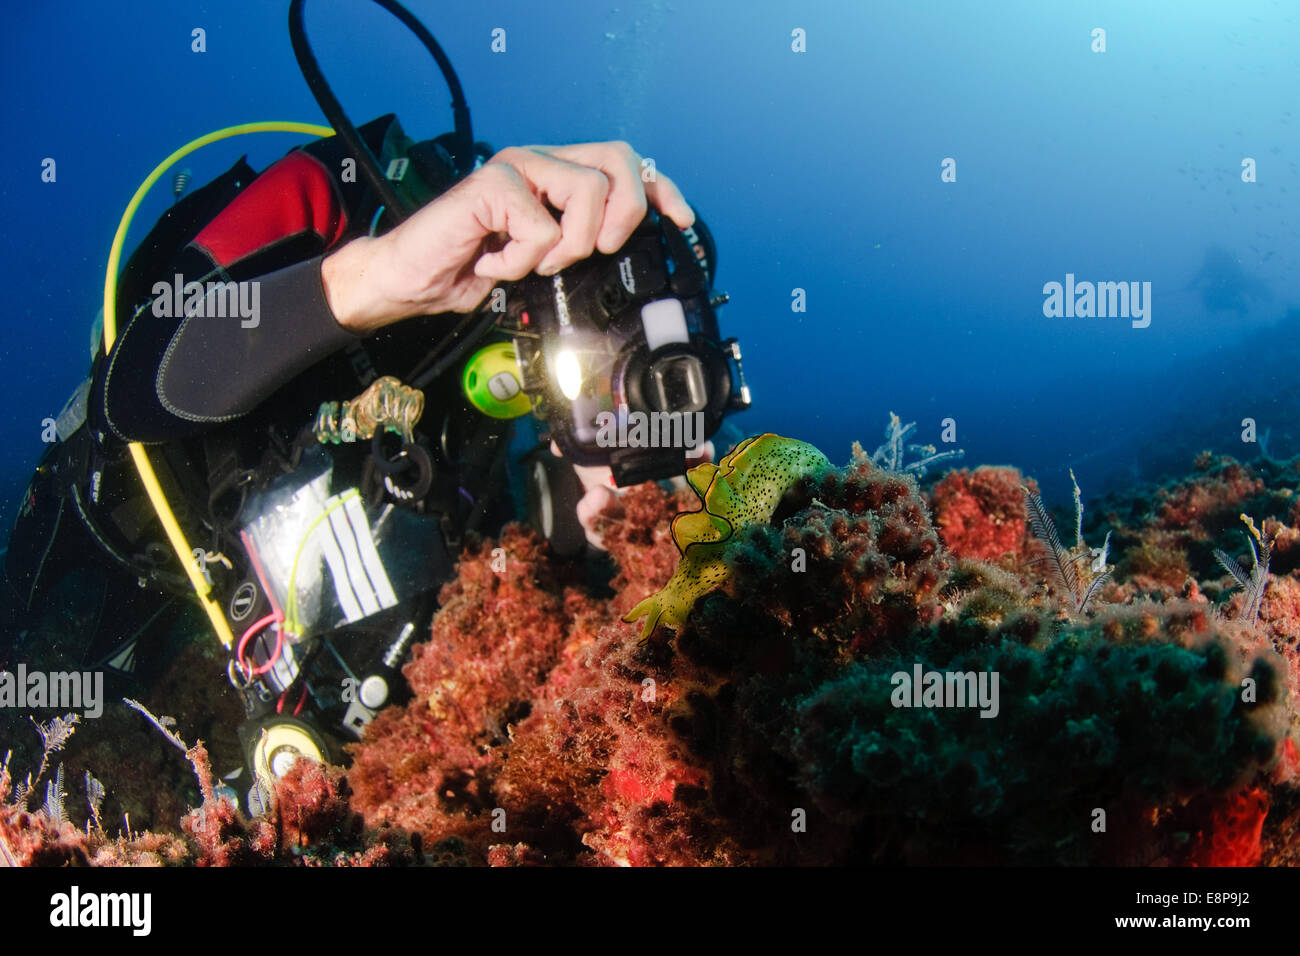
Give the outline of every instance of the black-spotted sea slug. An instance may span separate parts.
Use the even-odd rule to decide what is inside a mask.
[[[723,558],[728,546],[746,525],[769,522],[788,488],[801,477],[830,467],[830,462],[818,449],[807,443],[769,433],[745,439],[716,464],[706,462],[687,471],[686,479],[703,503],[702,510],[677,514],[672,523],[672,536],[682,556],[672,577],[662,590],[640,602],[622,619],[630,623],[645,617],[642,636],[647,638],[659,625],[680,629],[697,599],[722,585],[729,573]]]

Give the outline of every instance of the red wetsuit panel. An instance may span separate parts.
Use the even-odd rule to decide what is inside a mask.
[[[209,253],[215,263],[227,269],[241,259],[280,240],[311,231],[321,238],[325,250],[331,247],[346,233],[348,222],[331,175],[321,162],[304,152],[295,151],[273,165],[255,180],[195,238],[194,243]]]

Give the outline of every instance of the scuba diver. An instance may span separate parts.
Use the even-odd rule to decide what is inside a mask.
[[[538,441],[522,459],[529,518],[562,556],[599,544],[591,522],[621,486],[683,475],[690,458],[710,453],[706,442],[612,445],[594,425],[599,414],[699,415],[705,439],[748,401],[737,344],[717,333],[713,240],[668,176],[643,176],[641,158],[624,142],[507,148],[497,153],[472,137],[468,109],[453,69],[427,30],[394,0],[374,0],[414,31],[441,67],[453,95],[454,132],[414,143],[391,114],[355,129],[326,84],[302,29],[303,0],[292,0],[289,29],[300,65],[334,133],[297,148],[259,174],[242,159],[214,182],[179,198],[138,247],[106,293],[105,329],[88,376],[56,421],[58,441],[48,449],[25,497],[6,556],[6,578],[24,614],[67,597],[67,579],[98,590],[98,613],[70,643],[80,664],[131,675],[152,650],[147,641],[197,594],[228,654],[226,675],[243,697],[247,720],[238,728],[246,764],[229,782],[255,812],[269,777],[283,773],[297,756],[335,760],[382,707],[403,699],[402,664],[411,644],[427,635],[439,587],[451,577],[461,542],[516,517],[509,458],[515,421],[528,414],[540,422]]]

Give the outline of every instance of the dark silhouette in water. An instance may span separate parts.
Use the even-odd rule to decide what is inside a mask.
[[[1245,272],[1236,258],[1220,246],[1212,245],[1206,250],[1201,268],[1186,288],[1199,291],[1201,300],[1206,309],[1211,312],[1234,311],[1243,316],[1248,309],[1252,300],[1266,301],[1272,298],[1271,290],[1262,280]]]

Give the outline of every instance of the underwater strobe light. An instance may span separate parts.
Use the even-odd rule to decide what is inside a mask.
[[[684,231],[652,209],[622,248],[612,254],[596,254],[550,277],[531,275],[509,287],[505,328],[513,334],[519,386],[565,456],[577,465],[609,466],[619,486],[684,474],[687,452],[715,434],[725,415],[749,407],[751,398],[743,377],[737,340],[721,340],[715,311],[728,297],[712,290],[717,251],[702,220]]]

